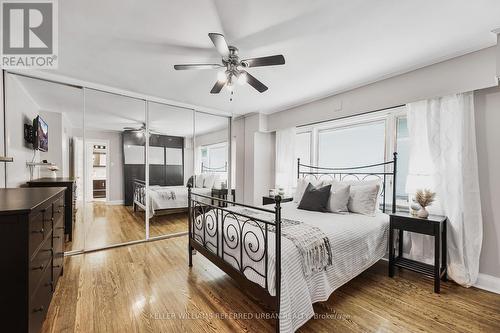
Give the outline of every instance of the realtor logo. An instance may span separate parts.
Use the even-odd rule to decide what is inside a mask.
[[[1,5],[2,11],[2,44],[2,68],[57,68],[57,4],[56,0],[32,0],[28,2],[20,1],[2,1]]]

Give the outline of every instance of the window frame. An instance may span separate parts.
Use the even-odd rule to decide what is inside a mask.
[[[319,133],[325,131],[354,127],[379,122],[384,122],[385,128],[384,138],[385,142],[384,147],[384,151],[385,161],[389,161],[393,159],[393,153],[397,151],[398,120],[402,118],[406,118],[406,105],[385,109],[360,115],[355,115],[327,121],[297,127],[296,134],[301,134],[306,132],[310,132],[310,160],[314,166],[318,166],[319,160]],[[397,195],[396,202],[398,209],[407,207],[407,199]],[[390,179],[389,186],[392,190],[393,179]]]

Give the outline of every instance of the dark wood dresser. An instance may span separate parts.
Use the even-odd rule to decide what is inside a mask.
[[[76,180],[71,177],[60,177],[56,178],[41,178],[27,182],[30,187],[67,187],[67,190],[65,194],[65,235],[67,235],[70,241],[72,241],[73,231],[74,224],[76,220]]]
[[[0,189],[0,255],[2,266],[2,271],[0,275],[1,295],[0,307],[2,331],[7,332],[39,332],[44,320],[58,280],[63,271],[64,205],[64,186],[54,188],[30,188]]]

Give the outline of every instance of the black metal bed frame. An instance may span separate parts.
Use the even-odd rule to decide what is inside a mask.
[[[224,173],[228,171],[227,164],[227,162],[225,162],[225,165],[221,167],[217,167],[211,168],[204,165],[204,163],[202,163],[201,169],[201,173],[207,172],[216,173]]]
[[[279,322],[280,314],[281,280],[281,197],[276,195],[274,209],[267,209],[239,203],[199,194],[193,192],[191,186],[188,186],[188,224],[189,236],[188,249],[189,267],[192,267],[192,257],[195,250],[199,252],[236,281],[246,293],[256,297],[275,313],[276,325],[276,333],[280,330]],[[392,176],[392,213],[396,208],[396,185],[397,155],[395,152],[392,161],[352,168],[325,168],[306,165],[297,162],[298,169],[297,178],[311,176],[317,179],[327,176],[340,180],[345,180],[348,175],[360,180],[365,180],[373,176],[381,178],[383,190],[381,194],[384,198],[382,205],[384,213],[386,209],[386,189],[387,177]],[[268,276],[269,250],[269,235],[272,231],[275,235],[275,295],[271,295]],[[238,212],[232,211],[231,206],[242,207],[274,215],[274,222],[267,221]],[[264,286],[250,280],[244,275],[248,269],[264,279]],[[263,271],[257,271],[254,267],[244,264],[245,260],[252,263],[263,263]],[[227,250],[240,249],[237,258]],[[381,172],[370,171],[366,170],[377,167],[384,168]],[[260,232],[260,238],[265,244],[261,244],[256,232]],[[392,163],[392,170],[386,170]],[[225,203],[225,206],[218,203]],[[254,241],[253,245],[250,240]]]

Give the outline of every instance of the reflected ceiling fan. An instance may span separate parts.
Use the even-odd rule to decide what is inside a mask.
[[[211,69],[215,69],[224,68],[225,70],[218,73],[217,80],[210,93],[214,94],[218,94],[225,85],[232,94],[236,81],[240,84],[247,83],[261,93],[266,91],[269,88],[245,70],[247,68],[266,66],[282,65],[286,63],[283,55],[277,55],[255,58],[246,59],[240,60],[237,47],[232,46],[228,46],[224,36],[218,33],[209,33],[208,35],[219,53],[222,57],[222,64],[190,64],[174,65],[174,70]]]
[[[146,131],[146,124],[144,123],[142,123],[140,127],[124,127],[123,130],[126,131],[135,132],[139,135],[140,135]],[[161,134],[160,132],[154,129],[150,128],[149,131],[152,134]]]

